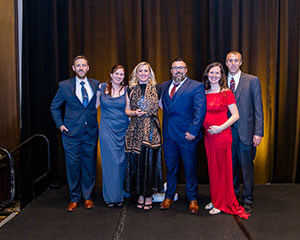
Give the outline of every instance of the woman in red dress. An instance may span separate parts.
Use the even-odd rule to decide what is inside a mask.
[[[208,65],[203,76],[203,81],[206,90],[207,110],[206,116],[203,124],[205,131],[204,141],[207,155],[210,186],[211,202],[204,207],[211,214],[217,214],[222,211],[226,213],[237,215],[246,219],[250,216],[244,212],[245,211],[243,207],[239,205],[234,192],[233,184],[232,161],[232,151],[231,153],[232,138],[230,126],[239,119],[239,115],[235,100],[234,94],[226,87],[226,79],[224,70],[221,63],[216,62]],[[228,118],[228,109],[232,115]]]

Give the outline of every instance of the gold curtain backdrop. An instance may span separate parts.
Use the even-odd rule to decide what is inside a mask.
[[[293,39],[299,39],[299,11],[299,3],[291,1],[225,1],[221,0],[210,1],[126,1],[126,4],[118,4],[114,1],[106,8],[105,4],[96,6],[93,5],[85,11],[88,18],[84,20],[84,50],[89,57],[92,65],[90,73],[101,81],[107,80],[110,68],[115,63],[120,62],[126,66],[128,76],[138,62],[144,60],[149,61],[155,71],[159,84],[169,79],[169,68],[171,60],[179,56],[183,57],[188,64],[190,78],[201,80],[203,71],[207,63],[215,61],[225,62],[225,54],[232,49],[240,51],[243,56],[242,70],[249,73],[259,76],[261,81],[265,123],[265,135],[261,144],[257,149],[257,155],[255,161],[255,183],[261,183],[272,182],[275,176],[281,182],[284,178],[289,182],[295,181],[296,164],[297,160],[294,149],[298,147],[296,139],[299,139],[299,127],[297,132],[291,127],[300,124],[296,117],[299,113],[297,102],[299,96],[298,87],[298,80],[299,46]],[[105,17],[98,19],[98,24],[93,24],[93,13]],[[199,162],[206,161],[205,154],[199,152]],[[199,169],[199,173],[207,176],[204,169]],[[295,93],[287,93],[287,87]],[[102,14],[101,9],[108,9]],[[297,60],[291,64],[291,59]],[[182,174],[181,181],[185,180]]]
[[[16,34],[17,30],[17,14],[15,11],[15,5],[13,1],[6,1],[0,0],[0,14],[1,30],[2,34],[0,36],[0,88],[0,147],[7,149],[8,151],[14,148],[19,143],[20,135],[20,120],[19,92],[18,49],[17,44],[18,39]],[[0,203],[2,203],[9,198],[10,174],[9,164],[6,164],[2,158],[5,153],[1,151],[0,156],[1,163],[0,168]],[[16,170],[16,174],[18,177],[18,161],[15,165]]]
[[[1,84],[0,91],[0,147],[6,148],[10,150],[18,144],[20,131],[19,123],[19,85],[18,68],[17,39],[16,32],[17,16],[15,12],[15,6],[13,2],[7,1],[0,1],[0,21],[2,24],[2,32],[5,33],[0,35],[0,81]]]
[[[187,63],[190,77],[200,81],[206,65],[214,61],[218,61],[224,64],[226,53],[233,49],[241,52],[243,56],[242,71],[259,76],[261,81],[265,123],[264,139],[258,149],[255,161],[255,183],[280,182],[300,182],[299,150],[300,146],[300,65],[299,0],[279,0],[270,1],[252,0],[166,0],[162,1],[144,0],[63,0],[45,0],[41,1],[24,0],[23,40],[22,101],[22,140],[37,132],[46,134],[50,138],[52,174],[54,179],[65,179],[65,167],[59,132],[55,128],[49,109],[51,101],[57,90],[58,82],[74,75],[71,69],[72,58],[78,54],[88,55],[90,67],[89,76],[104,82],[108,79],[111,66],[117,63],[125,65],[127,77],[137,63],[144,60],[149,62],[153,68],[160,84],[170,78],[169,68],[171,61],[177,57],[183,57]],[[200,183],[208,183],[206,159],[203,145],[199,144],[199,163],[198,170]],[[1,116],[1,128],[5,127],[9,119],[16,119],[17,114],[7,111],[7,119]],[[97,180],[99,185],[101,177],[100,158],[98,158]],[[18,120],[13,120],[11,131],[17,132],[19,127]],[[3,81],[9,84],[16,81],[13,74]],[[6,92],[0,97],[8,102],[12,95]],[[183,174],[181,170],[179,182],[184,182]],[[2,43],[11,38],[1,36]],[[10,53],[9,47],[4,47],[3,52]],[[1,114],[6,109],[1,105]],[[1,135],[1,141],[7,135]],[[17,90],[14,96],[19,96]]]

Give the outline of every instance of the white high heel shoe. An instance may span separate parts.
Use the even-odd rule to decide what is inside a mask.
[[[207,210],[209,210],[213,208],[214,207],[212,203],[213,202],[211,202],[207,204],[204,209]]]
[[[213,215],[221,213],[221,210],[220,210],[216,208],[212,208],[209,212],[209,214]]]

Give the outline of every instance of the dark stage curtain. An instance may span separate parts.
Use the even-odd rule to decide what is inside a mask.
[[[153,1],[149,0],[68,0],[24,0],[24,24],[22,110],[22,138],[40,131],[49,137],[51,144],[53,178],[64,179],[65,170],[59,134],[54,125],[49,109],[50,103],[56,92],[59,81],[74,76],[71,68],[72,58],[80,53],[88,56],[90,67],[89,76],[97,79],[102,82],[106,80],[112,65],[119,63],[125,65],[128,75],[137,63],[143,60],[148,61],[152,66],[160,83],[169,79],[169,69],[171,61],[178,56],[185,59],[189,68],[189,76],[193,79],[201,80],[204,69],[209,62],[218,61],[224,63],[226,53],[232,49],[240,51],[243,56],[242,70],[258,76],[261,80],[265,122],[265,135],[261,144],[258,148],[255,164],[256,183],[277,182],[299,182],[300,112],[300,91],[299,54],[300,48],[299,25],[299,15],[300,4],[298,0],[281,1],[241,0],[186,0],[182,1],[176,0]],[[206,161],[203,145],[199,144],[199,164],[198,169],[200,183],[208,183]],[[182,170],[179,181],[184,182]]]

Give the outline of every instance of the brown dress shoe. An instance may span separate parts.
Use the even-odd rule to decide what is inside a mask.
[[[78,204],[76,203],[78,202],[70,202],[68,205],[67,209],[65,209],[69,212],[74,212],[72,211],[76,210]]]
[[[174,200],[167,198],[163,199],[165,200],[160,204],[160,209],[163,210],[169,209],[170,207],[174,202]]]
[[[88,200],[84,200],[84,205],[86,209],[92,209],[94,206],[94,204],[92,200],[90,199]]]
[[[189,207],[189,212],[193,214],[198,213],[199,207],[198,202],[197,204],[197,200],[192,200],[191,202],[190,200]]]

